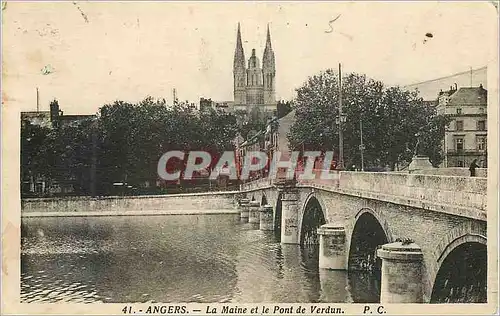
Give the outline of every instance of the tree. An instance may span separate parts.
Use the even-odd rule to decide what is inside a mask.
[[[267,121],[272,115],[268,113],[263,112],[260,108],[256,107],[252,107],[249,112],[243,111],[239,111],[235,113],[240,121],[238,133],[239,132],[244,139],[248,139],[249,137],[248,133],[253,130],[254,131],[260,131],[266,128]]]
[[[28,120],[23,120],[21,123],[21,132],[20,163],[21,181],[30,181],[30,182],[39,177],[45,177],[49,164],[46,155],[43,154],[46,139],[50,132],[50,129],[45,127],[33,124]],[[29,189],[21,186],[21,193],[24,194],[28,193]]]
[[[93,152],[92,133],[93,121],[90,119],[79,121],[61,125],[51,130],[46,139],[41,153],[48,159],[48,165],[46,171],[47,176],[60,183],[71,182],[76,194],[81,195],[86,195],[90,194],[91,188],[90,176]]]
[[[102,147],[100,151],[99,165],[101,170],[107,170],[102,181],[107,183],[108,188],[114,182],[125,182],[137,185],[147,181],[155,183],[157,178],[157,165],[161,156],[168,151],[179,150],[187,153],[194,150],[201,150],[209,152],[215,157],[219,156],[222,151],[230,149],[232,140],[237,130],[236,117],[232,114],[218,110],[210,109],[198,113],[187,103],[179,103],[171,107],[167,107],[164,100],[156,101],[149,97],[137,104],[133,104],[118,101],[111,105],[105,105],[100,109],[99,124],[102,131]],[[185,162],[172,162],[172,171],[184,168]]]
[[[433,155],[433,159],[439,160],[438,154],[440,146],[436,146],[444,134],[438,137],[439,131],[445,127],[441,124],[446,121],[435,114],[435,108],[425,104],[416,91],[407,91],[399,87],[389,87],[385,88],[382,82],[368,78],[364,75],[351,73],[344,75],[342,83],[343,104],[343,113],[347,118],[343,124],[344,146],[344,158],[345,166],[360,165],[360,120],[363,126],[364,153],[365,165],[373,167],[383,167],[387,165],[393,170],[398,163],[410,163],[417,140],[417,132],[424,132],[426,139],[437,137],[434,141],[427,142],[425,152]],[[333,70],[329,69],[309,78],[304,85],[297,90],[297,95],[294,102],[296,106],[296,121],[292,126],[288,137],[291,147],[296,149],[317,150],[333,150],[338,154],[338,75]]]
[[[431,163],[434,167],[438,167],[442,162],[446,153],[444,153],[442,144],[443,138],[445,134],[445,130],[451,121],[451,117],[446,115],[435,115],[430,117],[429,121],[425,128],[422,132],[420,141],[422,153],[423,155],[428,156]]]

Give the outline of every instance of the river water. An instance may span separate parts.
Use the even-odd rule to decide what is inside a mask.
[[[253,224],[240,224],[239,215],[185,215],[151,216],[22,218],[21,293],[21,302],[107,302],[112,303],[135,302],[197,302],[201,303],[216,302],[250,303],[257,302],[335,302],[358,303],[379,301],[379,285],[375,278],[368,274],[359,272],[351,273],[318,269],[318,247],[301,248],[297,245],[281,245],[272,232],[262,232]]]

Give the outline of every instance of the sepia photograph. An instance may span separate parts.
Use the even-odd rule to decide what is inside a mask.
[[[237,315],[357,314],[490,314],[498,312],[498,1],[368,2],[364,1],[288,2],[61,1],[55,2],[2,1],[2,314],[218,314]]]

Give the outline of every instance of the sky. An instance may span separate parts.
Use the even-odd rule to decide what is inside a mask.
[[[176,88],[178,99],[198,103],[200,96],[228,102],[233,99],[232,65],[236,41],[237,22],[240,22],[246,60],[250,57],[251,49],[255,47],[258,58],[262,59],[268,22],[276,61],[276,99],[293,99],[295,92],[310,76],[328,68],[337,69],[342,62],[343,72],[363,73],[388,85],[404,85],[436,78],[487,65],[497,55],[497,9],[489,2],[425,2],[268,2],[264,3],[236,2],[47,2],[9,2],[3,10],[2,33],[2,105],[24,111],[36,110],[36,87],[40,92],[40,110],[48,110],[50,101],[56,97],[65,114],[89,114],[97,112],[100,106],[118,100],[137,102],[148,95],[172,101],[172,89]]]

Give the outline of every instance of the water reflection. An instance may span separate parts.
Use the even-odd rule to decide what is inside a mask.
[[[240,223],[239,215],[184,215],[177,216],[66,218],[24,218],[22,222],[21,295],[23,302],[174,302],[356,302],[367,301],[370,296],[365,286],[370,284],[347,275],[344,271],[318,270],[318,249],[314,246],[301,248],[297,245],[281,245],[273,232],[258,231],[258,225]]]
[[[349,285],[349,292],[351,293],[353,302],[360,303],[378,303],[380,296],[380,271],[369,272],[371,271],[351,271],[348,273]]]

